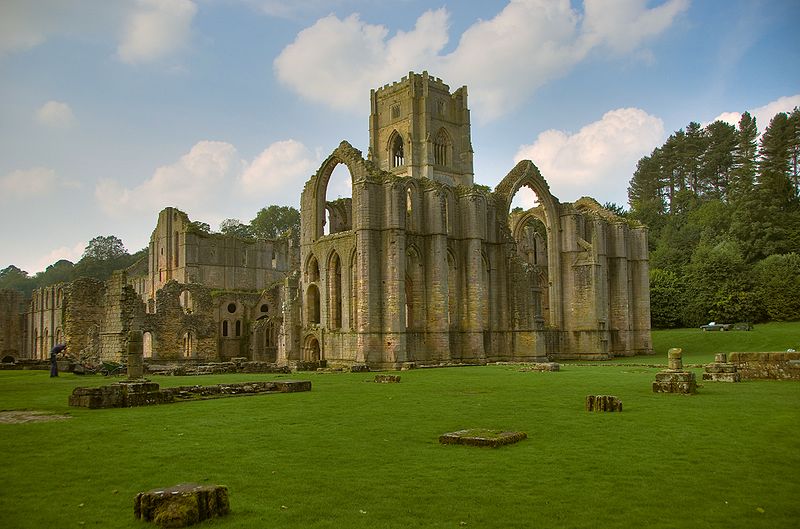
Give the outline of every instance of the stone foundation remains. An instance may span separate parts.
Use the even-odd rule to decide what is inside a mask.
[[[439,438],[439,444],[460,444],[473,446],[490,447],[494,448],[505,445],[516,443],[527,438],[526,432],[503,431],[480,429],[467,429],[443,434]]]
[[[730,362],[735,365],[742,378],[747,379],[792,380],[800,380],[800,352],[783,352],[749,353],[734,352],[730,354]]]
[[[524,366],[519,370],[522,372],[533,372],[531,371],[544,372],[546,371],[551,372],[555,372],[560,371],[560,364],[555,362],[541,362]]]
[[[401,377],[398,375],[375,375],[374,381],[377,383],[399,383]]]
[[[125,381],[95,388],[80,387],[75,389],[69,399],[70,406],[94,409],[134,407],[193,400],[204,400],[224,397],[273,393],[285,393],[307,391],[311,391],[311,381],[294,381],[296,380],[252,382],[206,386],[183,386],[161,389],[158,384],[149,381],[138,380],[134,381]]]
[[[682,361],[682,349],[678,348],[673,348],[668,351],[668,369],[662,371],[656,374],[656,379],[652,385],[653,392],[658,393],[668,393],[695,394],[697,389],[695,373],[683,370]]]
[[[734,382],[739,382],[741,379],[740,373],[738,373],[736,365],[728,362],[725,353],[716,353],[714,362],[705,366],[702,378],[705,381]]]
[[[227,515],[230,511],[230,507],[227,488],[223,486],[188,483],[161,489],[155,489],[137,494],[134,501],[134,514],[137,519],[149,522],[153,522],[160,527],[169,528],[185,527],[213,517]]]
[[[617,396],[603,395],[588,395],[586,398],[586,410],[596,412],[622,412],[623,407],[621,401]]]

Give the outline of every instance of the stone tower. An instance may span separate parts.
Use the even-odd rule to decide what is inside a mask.
[[[430,179],[450,185],[473,186],[473,154],[470,129],[470,116],[467,104],[467,90],[466,85],[451,93],[448,85],[424,71],[421,75],[411,72],[400,81],[371,91],[370,140],[369,158],[382,169],[396,175]]]

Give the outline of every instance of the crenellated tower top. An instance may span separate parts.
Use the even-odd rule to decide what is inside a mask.
[[[411,72],[399,81],[371,91],[370,137],[369,158],[382,169],[397,174],[430,179],[450,185],[462,185],[471,186],[473,182],[473,153],[471,139],[469,110],[467,104],[467,87],[463,86],[452,93],[448,85],[424,71],[421,75]]]

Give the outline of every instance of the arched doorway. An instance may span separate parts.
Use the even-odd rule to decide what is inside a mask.
[[[311,362],[317,362],[321,360],[321,351],[319,342],[315,336],[311,335],[306,338],[305,343],[303,350],[303,360]]]

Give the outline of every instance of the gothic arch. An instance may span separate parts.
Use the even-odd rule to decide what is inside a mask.
[[[304,230],[304,239],[317,240],[323,235],[326,206],[327,187],[332,173],[338,164],[344,164],[350,172],[352,183],[366,179],[369,173],[367,163],[360,151],[344,140],[328,157],[313,176],[306,184],[303,195],[304,216],[308,214],[308,228],[310,232]]]
[[[406,329],[414,331],[419,331],[424,330],[426,319],[425,288],[425,277],[424,262],[420,252],[416,246],[412,244],[406,248],[406,264],[405,291]]]
[[[329,254],[326,266],[327,280],[328,321],[327,325],[329,329],[340,329],[342,326],[342,307],[343,303],[342,282],[342,267],[341,260],[338,254],[334,249]]]
[[[536,193],[544,215],[544,222],[547,233],[547,256],[550,273],[549,278],[550,324],[558,328],[562,326],[561,290],[562,292],[560,269],[561,245],[560,236],[561,230],[559,212],[559,201],[551,194],[547,183],[542,176],[538,168],[529,160],[522,160],[511,170],[495,189],[494,194],[500,206],[499,210],[504,219],[509,219],[511,201],[519,189],[523,186],[527,186]]]
[[[404,137],[394,128],[387,141],[386,146],[387,159],[389,160],[391,168],[404,167],[406,164],[406,156],[410,153],[406,153]]]
[[[441,127],[437,133],[433,142],[434,164],[440,166],[447,166],[452,165],[452,147],[453,143],[449,133],[445,127]]]

